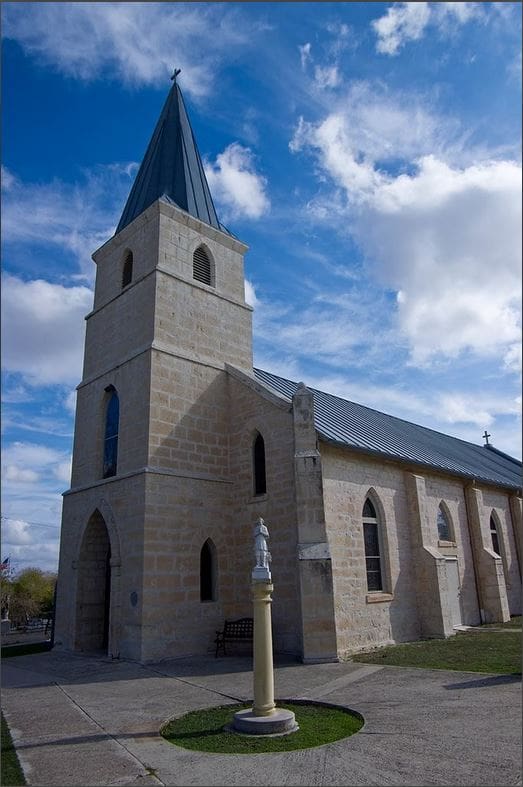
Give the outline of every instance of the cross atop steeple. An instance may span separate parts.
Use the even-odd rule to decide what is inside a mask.
[[[491,435],[487,433],[487,431],[486,429],[483,435],[484,440],[485,438],[485,445],[489,446],[489,438]]]
[[[179,74],[180,72],[181,74],[181,69],[177,68],[175,68],[171,77],[170,78],[171,80],[176,82],[176,79]]]

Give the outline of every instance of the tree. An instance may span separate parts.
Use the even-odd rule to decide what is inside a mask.
[[[54,597],[54,591],[56,580],[56,573],[44,572],[40,569],[33,567],[29,567],[20,572],[16,577],[10,579],[9,597],[9,616],[14,626],[25,626],[30,618],[49,617],[52,613]]]
[[[8,617],[10,597],[12,592],[12,581],[10,577],[7,573],[2,572],[0,576],[0,595],[1,619]]]

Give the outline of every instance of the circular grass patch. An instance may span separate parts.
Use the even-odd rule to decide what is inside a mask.
[[[319,746],[350,736],[359,731],[364,723],[363,717],[355,711],[326,703],[293,700],[288,702],[278,702],[277,707],[294,711],[299,729],[292,733],[277,737],[240,734],[224,729],[232,722],[235,711],[252,707],[252,703],[246,703],[227,705],[191,712],[181,717],[170,720],[160,728],[160,734],[169,742],[188,749],[218,753],[246,754],[289,751]]]

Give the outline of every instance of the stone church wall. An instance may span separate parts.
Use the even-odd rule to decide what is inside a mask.
[[[320,447],[322,458],[326,524],[332,558],[335,600],[335,608],[339,655],[343,656],[376,645],[418,639],[420,634],[417,610],[416,586],[412,563],[411,539],[408,525],[407,502],[402,469],[391,463],[380,463],[337,447],[321,442]],[[362,511],[365,500],[371,488],[379,519],[385,523],[382,563],[383,567],[384,588],[382,593],[368,593],[367,588],[362,522]]]
[[[387,643],[415,640],[423,636],[446,636],[454,631],[445,595],[449,592],[442,558],[456,559],[458,564],[461,622],[465,625],[477,625],[481,622],[477,583],[487,583],[483,593],[499,593],[498,608],[503,609],[504,583],[491,588],[492,580],[482,574],[475,562],[465,495],[466,482],[430,472],[416,473],[422,478],[422,520],[414,523],[406,486],[405,468],[401,464],[370,458],[321,442],[327,530],[333,562],[338,648],[340,655]],[[511,614],[520,614],[521,582],[508,493],[498,490],[483,488],[481,513],[485,542],[488,545],[490,512],[496,511],[500,524],[503,566]],[[385,524],[382,559],[384,586],[382,593],[367,593],[362,521],[363,504],[370,489],[373,502],[378,504],[378,518]],[[442,501],[451,520],[452,542],[438,541],[437,512]],[[423,622],[427,614],[426,603],[431,597],[435,605],[434,612],[439,611],[428,628]],[[422,571],[416,560],[427,565]],[[431,560],[434,568],[428,571]]]
[[[518,556],[516,540],[517,536],[517,524],[514,520],[507,496],[498,490],[490,489],[483,489],[483,508],[482,527],[488,544],[490,539],[490,518],[493,512],[498,522],[498,535],[501,554],[503,575],[505,580],[510,615],[521,615],[522,603],[522,593],[520,567]]]
[[[234,548],[234,559],[229,565],[228,584],[234,589],[230,609],[233,614],[245,614],[245,597],[249,598],[250,610],[250,578],[253,565],[253,527],[259,516],[265,520],[270,534],[269,549],[272,555],[271,569],[274,588],[272,609],[273,639],[275,651],[301,654],[301,617],[298,593],[296,511],[294,477],[294,449],[293,422],[290,404],[279,397],[258,393],[253,379],[251,385],[245,384],[243,374],[239,380],[229,372],[230,408],[230,446],[231,478],[234,482],[231,516],[231,544]],[[262,435],[265,445],[267,490],[265,495],[255,495],[253,483],[253,442],[258,431]]]

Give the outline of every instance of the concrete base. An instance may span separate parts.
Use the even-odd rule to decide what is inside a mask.
[[[295,719],[295,714],[291,711],[279,708],[275,708],[272,714],[265,716],[253,716],[253,708],[235,712],[233,721],[229,728],[230,730],[236,732],[257,735],[266,735],[273,736],[289,734],[298,730],[298,726]]]

